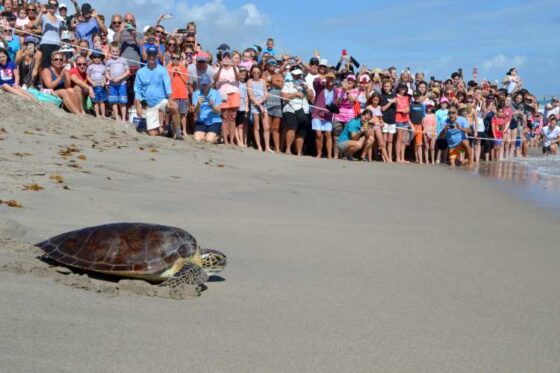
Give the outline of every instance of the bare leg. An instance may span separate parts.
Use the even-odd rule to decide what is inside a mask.
[[[286,132],[286,146],[285,153],[291,155],[292,153],[291,149],[294,141],[295,135],[295,130],[289,129]]]
[[[333,143],[332,132],[328,131],[327,130],[324,134],[325,136],[325,140],[327,153],[327,157],[328,159],[332,159],[333,157],[332,153],[333,147]]]
[[[396,148],[396,162],[399,163],[403,163],[405,159],[401,159],[401,147],[403,147],[403,131],[405,131],[401,129],[397,129],[397,137],[395,146]]]
[[[316,154],[316,158],[322,158],[323,146],[323,132],[319,130],[316,130],[315,133]]]
[[[272,138],[274,145],[275,150],[279,152],[281,151],[280,136],[280,132],[281,118],[279,117],[270,117],[270,127],[272,134]]]
[[[262,148],[260,138],[260,125],[259,127],[260,119],[260,115],[258,114],[254,114],[254,132],[255,142],[259,151],[262,151]]]
[[[394,135],[390,133],[386,133],[385,136],[385,140],[386,150],[388,157],[388,162],[391,163],[393,162],[393,141]]]
[[[263,134],[265,146],[265,151],[272,152],[270,148],[270,131],[269,118],[267,113],[266,112],[262,114],[262,118]]]

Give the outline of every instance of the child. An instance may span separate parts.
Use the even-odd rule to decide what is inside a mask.
[[[109,85],[109,94],[108,101],[111,106],[115,120],[119,120],[126,121],[126,105],[128,100],[127,93],[127,85],[126,80],[130,74],[129,66],[126,60],[120,56],[120,48],[118,42],[112,42],[110,49],[111,57],[106,63],[106,78]]]
[[[499,160],[503,159],[503,140],[505,128],[508,121],[505,115],[503,106],[498,106],[496,114],[492,119],[492,132],[495,144],[492,150],[493,156],[493,160]]]
[[[383,124],[383,115],[381,109],[381,95],[376,92],[369,98],[367,103],[366,110],[370,110],[372,113],[372,118],[370,128],[373,132],[373,139],[377,141],[377,145],[381,152],[382,156],[383,162],[389,162],[389,158],[385,144],[384,137],[382,132]],[[373,148],[370,148],[367,157],[368,161],[372,161],[372,156]],[[364,159],[364,154],[362,154],[362,159]]]
[[[266,81],[262,77],[262,72],[258,65],[253,65],[250,71],[251,78],[247,83],[248,96],[251,104],[251,113],[254,119],[254,132],[255,142],[259,151],[262,151],[262,148],[260,138],[260,127],[259,123],[262,122],[264,142],[265,142],[265,151],[272,152],[269,145],[270,141],[270,130],[268,120],[268,115],[266,107],[266,103],[268,98],[268,94]]]
[[[105,103],[107,100],[106,75],[106,68],[103,62],[103,56],[102,52],[98,50],[94,50],[91,56],[92,62],[88,67],[86,71],[88,84],[92,85],[95,96],[93,99],[94,109],[97,117],[105,118],[105,112],[106,108]]]
[[[448,118],[448,113],[449,99],[446,97],[442,97],[440,100],[440,109],[437,110],[435,114],[436,118],[436,164],[439,164],[441,159],[443,163],[447,157],[447,143],[444,139],[440,139],[439,137],[445,126]]]
[[[262,53],[267,53],[274,57],[275,55],[275,51],[274,49],[275,43],[273,38],[268,38],[267,41],[267,46],[266,50]]]
[[[409,117],[409,122],[414,131],[415,145],[415,151],[416,163],[423,164],[422,156],[423,134],[423,127],[422,125],[425,114],[425,110],[424,105],[419,101],[422,95],[420,91],[413,91],[413,101],[409,109],[410,110]]]
[[[248,72],[245,67],[239,66],[239,74],[241,77],[239,84],[240,98],[240,105],[237,112],[236,119],[236,140],[238,145],[243,147],[247,147],[246,136],[248,125],[249,105],[249,101],[247,91],[247,83]]]
[[[178,106],[182,131],[182,135],[186,137],[187,131],[187,120],[186,116],[188,112],[189,102],[188,104],[189,90],[189,77],[188,70],[184,63],[181,60],[181,56],[177,53],[173,53],[171,56],[171,62],[166,66],[170,77],[172,93],[171,97],[175,100]]]
[[[422,123],[423,127],[424,135],[424,141],[425,145],[424,150],[424,154],[427,164],[435,164],[435,156],[436,132],[436,127],[437,121],[436,116],[433,112],[434,108],[434,102],[430,100],[426,100],[425,105],[426,113]]]
[[[396,107],[396,115],[395,117],[397,130],[396,155],[397,163],[406,163],[404,155],[407,143],[406,139],[408,134],[405,132],[409,131],[409,124],[410,100],[407,94],[408,90],[408,86],[402,83],[397,86]]]

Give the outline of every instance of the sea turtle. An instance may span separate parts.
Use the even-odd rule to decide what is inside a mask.
[[[201,249],[193,236],[182,229],[167,226],[139,223],[116,223],[86,228],[61,234],[36,245],[46,252],[46,257],[65,266],[116,276],[144,279],[153,282],[158,282],[170,288],[171,293],[180,291],[185,285],[199,285],[206,281],[208,277],[224,269],[227,260],[224,254],[215,250]]]

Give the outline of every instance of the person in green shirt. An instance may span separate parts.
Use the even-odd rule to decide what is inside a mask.
[[[343,129],[338,139],[337,145],[341,156],[345,156],[349,159],[353,159],[354,154],[366,147],[366,152],[373,144],[373,139],[372,132],[369,128],[369,125],[372,120],[373,116],[372,112],[367,108],[360,116],[348,122]]]

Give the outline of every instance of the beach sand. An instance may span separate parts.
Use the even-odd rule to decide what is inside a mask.
[[[558,218],[536,206],[512,197],[491,180],[441,167],[319,160],[309,157],[300,158],[142,136],[116,122],[71,116],[52,108],[23,104],[15,98],[0,93],[0,164],[0,200],[20,202],[21,208],[0,205],[0,365],[5,372],[173,371],[205,372],[410,371],[555,371],[560,365],[560,252],[558,248]],[[176,301],[104,281],[86,281],[84,276],[58,273],[34,257],[40,252],[31,245],[59,233],[91,225],[129,221],[174,225],[190,231],[204,247],[221,249],[228,255],[229,267],[198,296]],[[45,188],[38,191],[21,190],[33,183]]]

